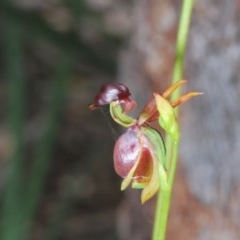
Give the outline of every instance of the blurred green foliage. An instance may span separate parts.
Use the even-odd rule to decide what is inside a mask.
[[[5,77],[7,84],[8,93],[7,104],[7,123],[9,128],[11,140],[11,151],[7,167],[8,171],[5,188],[1,197],[1,224],[0,239],[9,240],[21,240],[30,239],[33,222],[36,211],[42,196],[43,187],[50,164],[55,141],[58,133],[58,129],[65,100],[68,93],[69,80],[73,73],[74,67],[79,63],[101,72],[112,75],[116,70],[116,55],[121,39],[102,30],[101,35],[103,40],[96,45],[89,43],[81,37],[73,30],[66,32],[60,32],[52,28],[42,16],[36,12],[27,10],[16,5],[9,1],[0,1],[0,15],[2,36],[0,36],[2,48],[4,55]],[[26,74],[24,70],[25,50],[26,41],[34,41],[39,40],[44,41],[53,46],[57,49],[58,61],[53,65],[56,66],[55,72],[52,77],[51,88],[49,96],[51,96],[47,105],[44,119],[44,125],[41,131],[41,136],[36,145],[33,162],[26,169],[26,148],[24,132],[26,116]],[[65,7],[69,9],[74,19],[79,23],[86,17],[90,16],[101,24],[101,15],[86,6],[83,1],[78,1],[70,0],[65,3]],[[64,217],[64,213],[68,207],[69,201],[62,204],[62,211],[53,220],[53,227],[47,231],[46,239],[55,239],[59,236],[57,233],[60,227]]]

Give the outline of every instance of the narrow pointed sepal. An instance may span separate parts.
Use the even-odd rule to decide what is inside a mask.
[[[172,107],[176,107],[185,102],[188,101],[194,97],[204,94],[205,93],[199,92],[192,92],[188,93],[175,100],[171,103]]]
[[[140,158],[138,155],[138,158],[134,165],[131,169],[127,175],[123,180],[121,184],[121,191],[125,190],[130,184],[132,181],[134,177],[134,174],[137,168],[139,163]]]
[[[181,80],[179,81],[178,81],[172,85],[166,90],[165,91],[162,95],[164,98],[169,98],[173,92],[187,82],[187,80]]]

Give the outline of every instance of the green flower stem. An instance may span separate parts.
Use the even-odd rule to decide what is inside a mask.
[[[158,196],[156,209],[152,240],[164,240],[165,236],[170,204],[173,185],[178,155],[178,151],[179,143],[173,141],[168,134],[166,137],[166,149],[167,153],[166,160],[166,166],[168,174],[168,179],[169,189],[160,189]],[[174,67],[173,71],[173,75],[172,84],[177,81],[182,79],[184,62],[185,52],[189,28],[194,1],[195,0],[183,0],[180,19],[177,38],[176,49],[176,55]],[[177,99],[180,95],[180,89],[178,89],[171,95],[171,100]],[[178,116],[178,111],[179,110],[175,109],[176,117]]]
[[[162,193],[158,197],[157,202],[156,215],[154,223],[154,229],[152,239],[155,240],[161,240],[165,239],[165,234],[167,225],[168,211],[169,210],[171,194],[169,190],[164,190],[162,191],[158,191]]]
[[[182,79],[183,73],[184,60],[185,56],[185,52],[187,41],[192,12],[193,7],[194,3],[194,0],[183,0],[179,25],[177,38],[176,49],[176,56],[174,65],[173,74],[172,84]],[[171,95],[171,100],[178,98],[180,95],[180,88],[179,88]]]

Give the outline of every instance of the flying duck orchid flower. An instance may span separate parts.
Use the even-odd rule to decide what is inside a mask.
[[[179,133],[178,122],[175,115],[174,108],[184,102],[202,93],[196,92],[191,92],[171,102],[168,99],[174,91],[187,81],[181,80],[168,88],[162,95],[155,93],[153,99],[147,103],[136,120],[125,114],[136,107],[136,103],[130,97],[131,94],[128,88],[122,84],[115,82],[102,86],[95,98],[93,104],[89,105],[90,109],[94,109],[102,106],[108,104],[110,105],[110,113],[114,121],[127,128],[126,132],[119,137],[115,144],[113,156],[114,160],[114,167],[117,174],[123,178],[121,186],[121,190],[125,190],[130,185],[135,189],[142,189],[141,198],[141,202],[144,203],[152,197],[159,189],[168,188],[168,170],[165,161],[166,152],[164,142],[159,132],[149,125],[153,121],[158,120],[160,126],[175,142],[179,142]]]

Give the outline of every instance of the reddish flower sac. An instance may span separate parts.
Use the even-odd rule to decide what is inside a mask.
[[[128,129],[124,134],[120,136],[115,145],[114,150],[114,167],[117,174],[121,176],[125,180],[123,180],[121,189],[123,190],[127,187],[132,183],[132,188],[143,189],[142,196],[142,202],[146,201],[154,195],[158,189],[160,184],[158,172],[160,162],[157,156],[155,147],[152,142],[159,141],[148,134],[152,133],[158,136],[158,132],[151,128],[134,126]]]
[[[131,128],[124,133],[124,134],[119,137],[115,144],[114,151],[113,156],[114,154],[114,167],[117,174],[123,178],[125,178],[135,163],[140,153],[141,148],[140,145],[139,139],[137,137],[137,133]]]
[[[129,97],[131,94],[128,88],[124,85],[117,82],[113,82],[113,83],[106,84],[101,87],[99,92],[94,99],[94,103],[89,106],[91,108],[89,109],[94,109],[110,103],[116,101],[125,105],[125,109],[124,110],[125,112],[129,111],[136,106],[135,102],[131,99]]]

